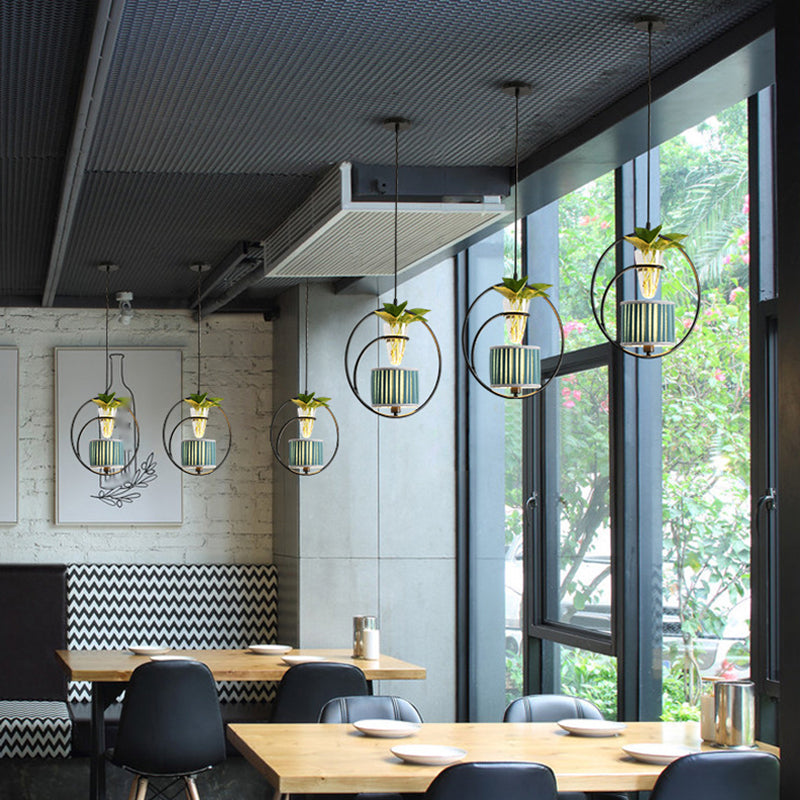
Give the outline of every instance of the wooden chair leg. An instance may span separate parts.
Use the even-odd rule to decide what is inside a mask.
[[[136,800],[145,800],[146,798],[148,783],[148,779],[143,776],[138,776],[138,791],[136,795]]]
[[[187,794],[190,800],[200,800],[194,776],[185,776],[184,780],[186,784]]]
[[[128,796],[128,800],[135,800],[139,779],[140,776],[136,775],[133,778]]]

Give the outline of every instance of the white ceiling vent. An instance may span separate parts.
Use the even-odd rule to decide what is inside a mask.
[[[351,163],[344,162],[327,174],[312,194],[263,242],[264,274],[271,277],[334,278],[392,274],[394,266],[394,196],[378,200],[352,200]],[[398,208],[398,269],[403,270],[463,239],[509,213],[497,195],[479,202],[400,201]]]

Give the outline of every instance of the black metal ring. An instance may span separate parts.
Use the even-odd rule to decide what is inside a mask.
[[[134,450],[129,460],[122,466],[114,471],[105,471],[105,469],[101,472],[87,464],[81,457],[80,452],[80,441],[84,432],[89,425],[101,419],[100,417],[94,417],[90,419],[79,429],[77,439],[74,434],[75,424],[77,419],[84,407],[93,402],[92,398],[80,405],[72,419],[70,430],[70,439],[73,452],[80,464],[85,468],[94,474],[103,477],[110,477],[124,472],[134,461],[138,453],[140,442],[140,432],[138,421],[129,406],[123,406],[130,415],[134,424]]]
[[[358,391],[356,384],[357,370],[360,362],[367,349],[375,343],[385,339],[398,338],[394,335],[384,335],[373,338],[364,346],[357,357],[351,378],[348,364],[350,347],[355,332],[368,318],[376,316],[374,311],[370,311],[355,325],[348,338],[345,350],[344,358],[345,372],[348,384],[351,390],[361,404],[370,411],[378,416],[390,419],[395,419],[408,417],[421,411],[430,401],[438,388],[442,371],[442,357],[440,348],[436,335],[425,320],[416,320],[426,328],[432,339],[437,352],[438,366],[436,379],[431,391],[424,401],[412,410],[405,413],[391,414],[384,413],[374,408],[363,399]]]
[[[291,398],[280,405],[273,415],[270,426],[270,442],[273,453],[276,459],[282,466],[293,474],[303,477],[313,476],[318,474],[328,467],[337,455],[340,441],[338,421],[329,406],[322,406],[331,416],[336,432],[336,444],[332,455],[323,465],[313,471],[292,467],[280,456],[280,443],[285,430],[294,422],[300,421],[302,418],[295,415],[284,423],[275,437],[274,428],[278,417],[284,408],[292,402]]]
[[[631,349],[624,346],[610,336],[605,324],[604,311],[607,296],[611,288],[615,285],[619,278],[627,272],[641,268],[649,268],[649,265],[633,265],[622,269],[609,281],[602,295],[599,316],[595,300],[595,290],[598,272],[603,261],[611,250],[626,242],[624,235],[616,240],[603,251],[596,264],[593,272],[590,287],[590,297],[593,316],[604,337],[619,350],[636,358],[647,359],[660,358],[677,350],[686,340],[695,328],[701,307],[701,292],[699,275],[691,258],[682,247],[670,248],[679,251],[689,265],[693,275],[697,289],[694,315],[691,325],[677,343],[659,353],[638,353]],[[654,269],[660,265],[653,265]]]
[[[222,406],[218,405],[209,407],[221,412],[227,425],[228,433],[227,447],[224,456],[212,469],[201,473],[196,470],[188,470],[174,459],[171,449],[174,435],[183,423],[198,419],[191,416],[181,418],[172,429],[168,439],[166,432],[169,417],[178,406],[186,400],[181,399],[170,408],[165,416],[162,428],[162,442],[168,458],[173,465],[186,474],[195,477],[207,476],[217,471],[227,459],[232,449],[232,431],[229,419]]]
[[[530,300],[544,299],[556,317],[560,336],[560,352],[555,368],[549,378],[533,391],[519,394],[507,394],[497,391],[481,379],[474,364],[475,350],[478,338],[487,325],[495,319],[506,316],[506,312],[500,312],[489,317],[479,328],[472,341],[473,346],[469,347],[468,326],[469,319],[477,303],[490,292],[496,290],[492,285],[476,297],[468,309],[462,325],[461,338],[462,352],[469,372],[482,387],[496,396],[505,399],[521,400],[537,395],[545,389],[556,377],[563,361],[565,348],[565,337],[563,325],[559,314],[549,297],[540,294]],[[515,315],[520,315],[522,312],[510,312]]]

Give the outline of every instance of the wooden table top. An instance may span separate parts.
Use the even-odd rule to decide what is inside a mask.
[[[257,681],[279,681],[289,667],[282,662],[280,656],[257,655],[244,650],[171,650],[169,654],[190,656],[206,664],[217,680]],[[96,682],[128,682],[134,669],[150,660],[148,656],[138,656],[124,650],[57,650],[56,655],[69,679]],[[304,654],[322,656],[331,661],[353,664],[362,669],[367,680],[426,679],[426,669],[383,654],[376,660],[354,659],[348,649],[303,649],[291,650],[292,655]]]
[[[417,735],[402,740],[364,737],[350,725],[316,724],[233,724],[228,726],[228,738],[280,793],[371,792],[423,792],[443,767],[410,765],[402,762],[390,752],[391,747],[402,744],[436,744],[460,747],[468,751],[464,761],[532,761],[546,764],[554,770],[559,791],[629,791],[650,790],[664,767],[636,762],[621,750],[622,745],[649,742],[678,743],[705,750],[714,749],[700,743],[699,723],[634,722],[620,735],[607,738],[580,737],[567,734],[554,723],[466,723],[424,724]],[[766,751],[778,754],[778,750],[768,745],[759,745]]]

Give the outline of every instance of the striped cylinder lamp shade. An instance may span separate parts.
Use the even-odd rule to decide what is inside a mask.
[[[536,346],[524,345],[503,345],[490,347],[490,383],[493,388],[532,389],[541,388],[541,379],[540,347]]]
[[[419,371],[397,367],[373,368],[371,376],[371,396],[372,406],[377,408],[386,407],[398,410],[403,407],[415,406],[419,404]]]
[[[213,469],[216,464],[216,441],[212,439],[187,439],[182,441],[181,446],[181,465],[199,472],[205,469]]]
[[[674,303],[663,301],[655,301],[639,300],[637,301],[624,301],[619,304],[620,310],[620,345],[629,347],[660,346],[669,346],[675,342],[675,307]]]
[[[89,441],[89,463],[91,467],[100,469],[121,467],[125,463],[124,459],[123,444],[121,440],[117,439],[100,439]]]
[[[298,469],[307,469],[313,467],[320,467],[323,463],[323,440],[299,438],[289,440],[289,466]]]

